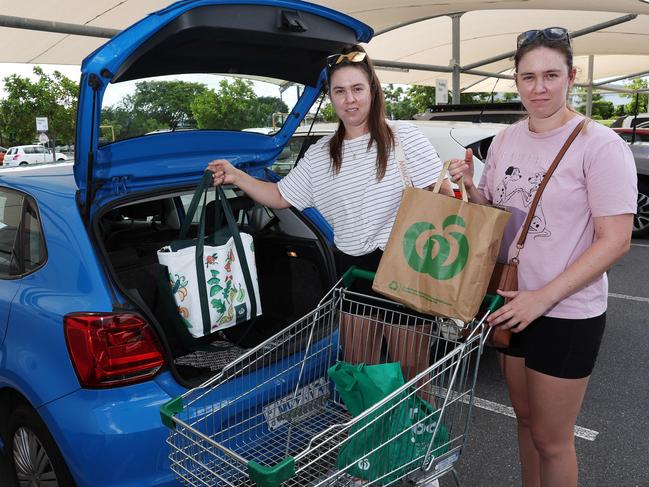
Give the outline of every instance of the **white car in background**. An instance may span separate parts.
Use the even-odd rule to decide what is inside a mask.
[[[437,151],[442,161],[454,158],[464,158],[466,148],[472,148],[474,156],[474,182],[479,183],[488,149],[495,135],[509,125],[505,124],[444,121],[421,121],[409,120],[403,122],[415,124],[429,140]],[[314,125],[310,132],[308,126],[299,128],[284,149],[271,169],[282,177],[295,165],[301,150],[303,143],[307,144],[303,151],[322,137],[333,133],[337,127],[336,123],[322,123]]]
[[[20,146],[15,146],[8,149],[4,159],[3,166],[8,167],[24,166],[34,164],[40,164],[52,162],[52,151],[41,145],[24,145]],[[55,160],[59,162],[68,160],[68,157],[64,154],[56,151],[55,156]]]

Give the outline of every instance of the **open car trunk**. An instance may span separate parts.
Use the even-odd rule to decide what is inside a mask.
[[[227,193],[241,230],[253,235],[262,309],[262,315],[251,321],[195,340],[196,346],[214,348],[207,351],[190,349],[178,334],[178,311],[171,294],[161,293],[160,282],[168,281],[165,268],[157,262],[157,250],[178,237],[181,215],[191,199],[191,192],[181,192],[115,205],[100,215],[96,227],[99,233],[98,240],[103,248],[115,283],[128,302],[144,314],[157,330],[169,353],[168,361],[180,382],[192,386],[219,372],[225,365],[279,331],[314,308],[333,282],[330,250],[318,233],[298,212],[292,209],[272,210],[257,204],[239,190],[227,189]],[[197,221],[192,227],[193,236],[197,233],[198,225]]]

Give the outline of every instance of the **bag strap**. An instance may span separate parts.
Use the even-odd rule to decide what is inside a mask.
[[[407,160],[399,137],[397,125],[391,122],[387,122],[392,130],[394,138],[394,153],[397,164],[404,187],[405,188],[409,188],[413,187],[413,184],[407,168]]]
[[[201,197],[203,201],[199,223],[199,230],[196,241],[195,262],[204,335],[211,334],[211,327],[204,263],[204,249],[206,228],[205,221],[207,194],[212,184],[212,172],[208,170],[204,172],[203,176],[192,199],[180,232],[181,238],[185,238]],[[256,297],[249,268],[239,230],[230,205],[221,186],[217,186],[215,200],[218,208],[222,209],[225,215],[229,231],[233,238],[251,305],[251,319],[257,315],[257,308]],[[215,216],[220,216],[220,211],[215,211]]]
[[[517,243],[518,254],[523,247],[528,233],[532,218],[533,218],[542,194],[551,176],[557,167],[559,163],[579,133],[587,123],[587,119],[583,119],[575,128],[564,143],[545,175],[537,191],[536,192],[524,223],[522,231]]]

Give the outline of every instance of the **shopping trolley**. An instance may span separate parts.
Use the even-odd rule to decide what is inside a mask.
[[[348,289],[355,278],[372,279],[373,273],[351,268],[314,310],[287,328],[246,353],[210,380],[165,404],[161,409],[162,420],[170,429],[168,440],[171,468],[182,483],[193,486],[286,486],[295,487],[385,485],[423,486],[450,472],[460,485],[454,467],[465,445],[480,357],[487,333],[486,317],[503,302],[501,297],[492,297],[480,319],[460,331],[452,320],[418,314],[389,300],[363,295]],[[406,382],[357,416],[352,416],[327,371],[345,359],[345,350],[369,348],[368,329],[382,333],[378,353],[374,345],[372,361],[387,364],[423,348],[431,353],[422,370],[405,370]]]

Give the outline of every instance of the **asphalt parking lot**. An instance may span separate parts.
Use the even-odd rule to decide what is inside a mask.
[[[649,353],[649,239],[634,241],[630,252],[610,269],[609,306],[607,327],[598,362],[592,377],[578,422],[576,446],[580,464],[580,486],[649,487]],[[496,353],[488,349],[483,356],[476,389],[476,397],[468,443],[456,467],[463,487],[504,487],[520,485],[517,454],[515,420],[510,415],[507,393],[496,363]],[[6,459],[0,455],[0,487],[16,487],[9,480],[9,472]],[[448,487],[456,485],[449,476],[441,480],[441,487]]]

